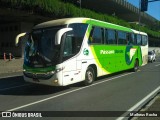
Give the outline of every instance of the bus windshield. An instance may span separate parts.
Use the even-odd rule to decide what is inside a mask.
[[[25,53],[25,59],[24,61],[26,65],[34,67],[45,67],[53,65],[56,65],[59,59],[59,55],[60,49],[59,45],[55,45],[55,36],[58,30],[60,30],[60,29],[65,27],[59,26],[57,27],[49,28],[45,28],[41,29],[33,30],[29,36],[29,38],[26,44]]]
[[[65,33],[62,38],[62,41],[60,45],[55,45],[55,36],[58,31],[59,30],[63,28],[67,27],[67,25],[59,26],[54,27],[37,29],[33,29],[29,36],[25,49],[24,60],[24,64],[31,67],[47,67],[56,65],[72,57],[79,52],[81,47],[82,43],[86,30],[88,26],[87,24],[76,23],[74,24],[69,24],[68,26],[69,28],[73,28],[73,30]],[[61,54],[61,50],[64,53],[62,54]],[[60,55],[61,56],[63,57],[61,59]]]

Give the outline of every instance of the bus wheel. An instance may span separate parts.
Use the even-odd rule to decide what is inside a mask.
[[[93,83],[95,79],[95,72],[93,68],[92,67],[88,67],[86,72],[85,77],[84,85],[89,85]]]
[[[154,63],[152,62],[154,61],[152,57],[151,63]]]
[[[139,63],[138,60],[136,60],[134,66],[133,70],[134,72],[138,71],[139,67]]]

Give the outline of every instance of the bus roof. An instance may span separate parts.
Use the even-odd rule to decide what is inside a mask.
[[[146,35],[146,36],[148,35],[144,32],[139,31],[132,29],[133,32],[137,34]]]
[[[132,28],[129,28],[122,26],[111,23],[98,20],[92,19],[91,18],[89,22],[86,22],[93,25],[95,25],[103,27],[110,29],[112,29],[124,31],[129,32],[134,32],[130,29]]]
[[[79,18],[68,18],[53,20],[46,22],[36,25],[33,29],[45,28],[54,26],[65,25],[72,23],[86,23],[91,24],[97,26],[99,26],[111,29],[120,30],[128,32],[135,32],[129,28],[114,24],[106,22],[104,22],[102,21],[89,18],[81,17],[77,17]]]
[[[33,29],[36,29],[49,27],[63,25],[73,23],[85,23],[83,22],[90,19],[88,18],[63,18],[65,19],[60,19],[48,21],[43,23],[41,23],[35,26]]]

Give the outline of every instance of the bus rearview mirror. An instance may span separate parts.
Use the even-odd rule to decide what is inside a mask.
[[[61,29],[56,33],[55,38],[55,45],[60,45],[62,36],[63,36],[63,34],[69,31],[72,31],[74,29],[70,28],[64,28],[62,29]]]
[[[25,32],[26,33],[21,33],[16,36],[15,42],[15,46],[18,46],[19,41],[21,37],[25,36],[27,33]]]

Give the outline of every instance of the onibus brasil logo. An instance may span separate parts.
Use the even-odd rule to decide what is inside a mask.
[[[15,118],[19,118],[30,117],[34,118],[35,117],[42,117],[42,115],[39,111],[38,113],[36,112],[2,112],[1,114],[2,116],[1,117],[7,118],[7,117],[11,118],[11,117]]]

